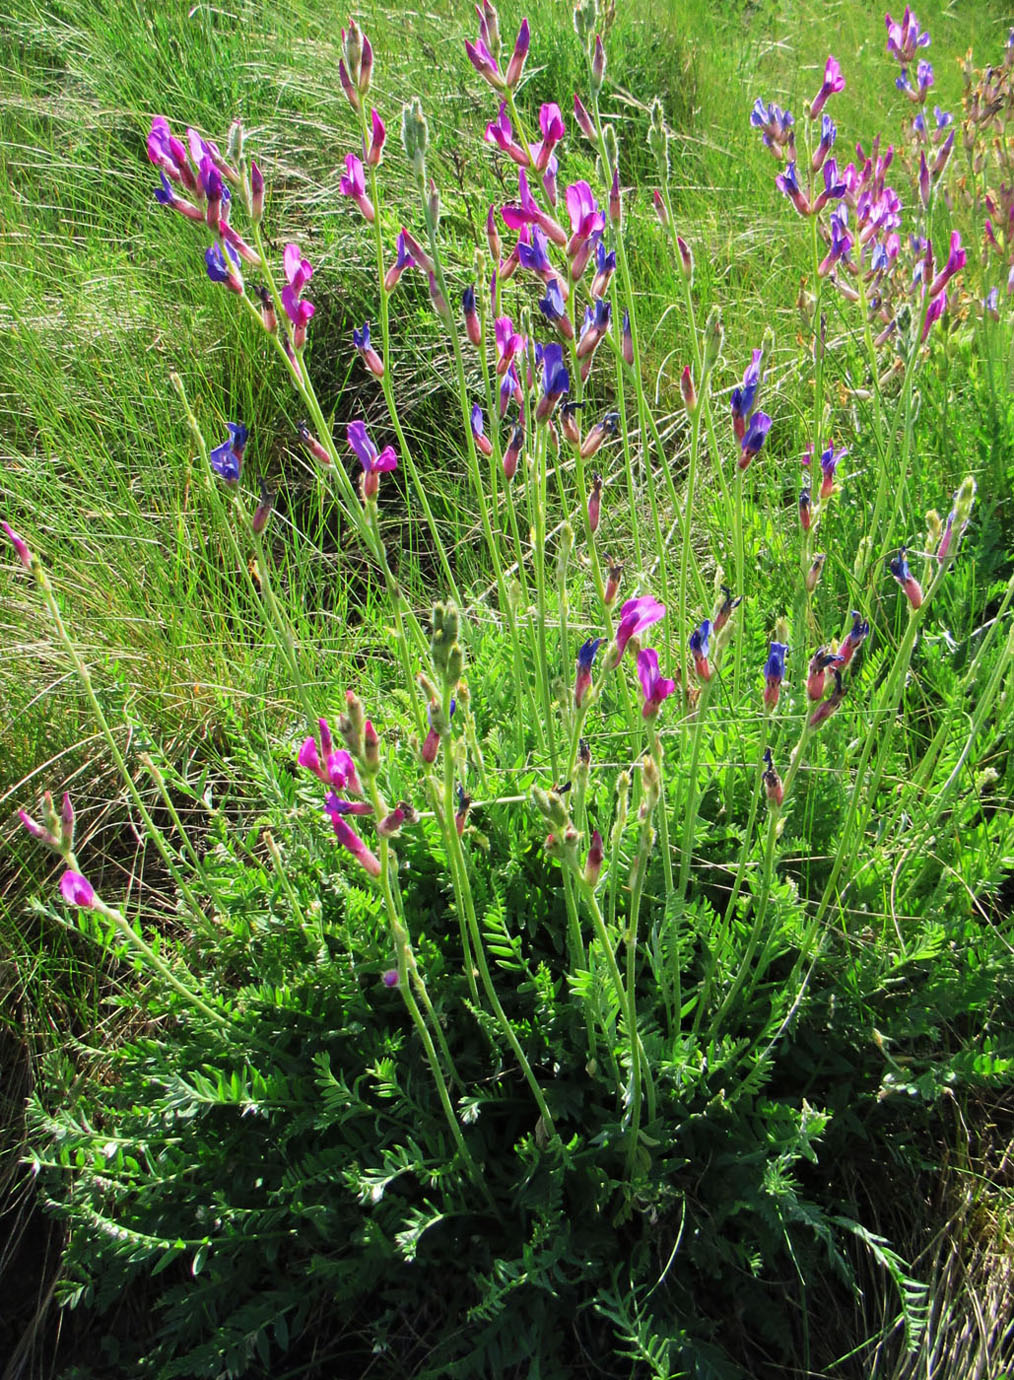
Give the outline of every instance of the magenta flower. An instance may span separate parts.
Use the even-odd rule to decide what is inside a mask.
[[[340,814],[330,814],[333,829],[338,842],[353,855],[364,869],[373,877],[379,877],[381,872],[380,862],[348,824]]]
[[[465,39],[466,52],[475,70],[497,91],[502,91],[506,84],[495,59],[487,46],[489,37],[487,28],[484,37],[485,21],[480,18],[480,36],[474,44]]]
[[[588,183],[582,180],[568,186],[565,193],[565,199],[571,227],[571,237],[567,244],[568,256],[573,257],[582,243],[595,234],[605,230],[605,213],[600,209]]]
[[[304,741],[297,758],[298,763],[314,773],[324,784],[336,790],[346,790],[362,796],[362,787],[354,760],[346,749],[335,749],[327,720],[319,719],[322,762],[314,737],[309,737]]]
[[[660,676],[657,650],[650,648],[640,650],[637,656],[637,668],[644,698],[642,713],[644,718],[652,718],[656,716],[664,700],[676,690],[675,680]]]
[[[927,309],[921,333],[920,344],[925,342],[934,323],[941,317],[947,306],[947,293],[944,291],[931,300]]]
[[[931,298],[937,296],[956,273],[965,266],[967,259],[966,251],[961,247],[960,233],[956,229],[951,234],[949,254],[947,261],[937,274],[929,286],[928,293]]]
[[[524,338],[514,330],[513,323],[510,317],[500,317],[495,319],[495,343],[498,360],[496,373],[501,377],[505,376],[513,363],[515,356],[524,349]]]
[[[284,248],[283,265],[287,283],[281,294],[283,307],[293,326],[293,341],[295,348],[300,349],[305,342],[307,324],[314,314],[315,308],[313,304],[301,300],[301,292],[313,273],[313,267],[301,255],[297,244],[291,243]]]
[[[551,217],[540,208],[532,196],[524,169],[519,171],[519,201],[502,206],[501,214],[505,224],[512,229],[519,230],[525,225],[538,225],[554,243],[561,247],[567,246],[567,236],[565,230]]]
[[[0,521],[0,526],[12,544],[17,555],[23,566],[30,571],[32,564],[32,558],[27,544],[6,521]]]
[[[616,635],[615,646],[615,662],[619,662],[631,637],[665,617],[666,608],[650,595],[645,595],[625,602],[621,609],[621,616]]]
[[[529,167],[531,160],[529,152],[514,140],[513,129],[507,110],[506,103],[501,102],[497,120],[487,124],[484,137],[486,142],[494,144],[521,167]]]
[[[60,883],[60,889],[62,897],[67,904],[86,909],[95,909],[98,904],[98,898],[90,882],[83,875],[69,870],[63,874]]]
[[[386,139],[386,128],[377,111],[374,107],[371,111],[371,141],[368,147],[364,147],[364,155],[365,163],[370,166],[376,166],[381,162],[383,150]],[[368,220],[372,218],[367,216]]]
[[[339,187],[341,194],[355,201],[367,222],[373,223],[375,216],[374,208],[366,193],[363,163],[355,154],[348,154],[345,161],[346,174],[340,178]]]
[[[347,442],[359,459],[363,467],[362,485],[364,499],[376,498],[379,488],[379,473],[394,471],[397,467],[397,455],[390,444],[380,453],[367,433],[365,422],[355,421],[347,425]]]
[[[554,103],[544,103],[540,108],[539,122],[542,139],[533,151],[535,166],[540,173],[544,173],[548,167],[554,148],[565,136],[565,127],[559,106]]]
[[[845,87],[845,80],[841,73],[840,65],[834,57],[829,55],[826,62],[823,81],[820,89],[809,109],[810,119],[816,119],[822,110],[830,95],[842,91]]]
[[[197,191],[197,180],[189,164],[186,147],[179,139],[172,135],[168,120],[163,116],[155,116],[147,140],[147,151],[149,159],[172,181],[181,183],[191,192]]]

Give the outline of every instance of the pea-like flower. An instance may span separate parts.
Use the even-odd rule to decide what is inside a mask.
[[[379,355],[371,345],[370,324],[367,320],[361,329],[353,328],[353,344],[368,369],[379,379],[383,378],[384,372],[384,365]]]
[[[848,454],[848,449],[835,450],[834,445],[829,445],[822,453],[820,459],[822,474],[822,479],[819,496],[822,501],[827,500],[833,492],[835,474],[838,463]]]
[[[655,717],[665,699],[676,690],[675,680],[660,676],[657,651],[652,647],[640,650],[637,656],[637,668],[644,699],[642,714],[646,719]]]
[[[348,443],[363,465],[362,486],[362,493],[364,500],[375,500],[379,491],[379,473],[394,471],[397,467],[397,455],[390,444],[380,453],[367,432],[365,422],[355,421],[348,424],[346,434]]]
[[[475,403],[471,409],[470,418],[470,425],[474,441],[477,448],[486,458],[492,454],[492,444],[484,432],[484,422],[482,409],[480,403]]]
[[[240,258],[230,243],[226,243],[223,251],[222,244],[217,241],[205,251],[206,270],[210,281],[218,283],[225,283],[229,289],[239,295],[244,293],[244,285],[240,269]]]
[[[227,423],[229,438],[209,453],[209,460],[212,468],[228,485],[236,485],[239,481],[244,450],[248,439],[248,428],[241,423]]]
[[[767,799],[770,804],[776,807],[780,807],[784,799],[784,786],[777,770],[774,765],[773,756],[770,748],[766,748],[764,754],[765,769],[762,775],[762,779]]]
[[[646,595],[626,601],[621,609],[621,618],[617,629],[613,655],[615,659],[613,664],[618,664],[631,637],[665,617],[666,608],[651,595]]]
[[[887,31],[887,42],[886,51],[903,64],[911,63],[915,57],[917,49],[929,46],[931,40],[928,32],[920,31],[918,22],[910,7],[906,5],[901,22],[894,21],[889,13],[885,15],[885,23]]]
[[[348,154],[345,159],[346,173],[340,179],[339,186],[340,194],[354,200],[367,222],[372,223],[375,219],[375,211],[366,191],[363,163],[355,154]]]
[[[869,621],[863,620],[859,611],[851,610],[852,625],[842,642],[835,659],[835,663],[839,668],[844,669],[850,664],[858,648],[869,634],[870,628]]]
[[[603,640],[601,637],[585,641],[579,650],[577,658],[577,666],[574,690],[574,700],[576,708],[580,708],[592,682],[592,671],[596,655]]]
[[[714,671],[709,660],[709,652],[710,640],[713,630],[713,622],[709,619],[705,619],[690,635],[688,641],[689,649],[693,658],[696,674],[701,681],[706,683],[712,678]]]
[[[915,610],[921,607],[923,600],[923,592],[921,586],[911,573],[906,556],[906,548],[902,548],[898,556],[890,561],[889,566],[891,573],[900,585],[908,600],[911,608]]]
[[[759,452],[763,446],[772,423],[771,417],[762,412],[755,412],[748,419],[741,445],[741,452],[738,464],[740,469],[746,469],[752,460]]]
[[[741,386],[733,389],[730,396],[730,405],[732,414],[734,434],[737,440],[742,442],[746,428],[746,420],[753,408],[758,390],[761,382],[760,369],[763,353],[762,349],[753,349],[752,360],[744,372]]]
[[[826,62],[823,80],[820,90],[809,108],[810,119],[816,119],[821,112],[829,97],[844,90],[846,84],[838,62],[834,57],[829,55]]]
[[[536,420],[545,421],[550,417],[560,398],[569,392],[570,384],[569,374],[563,362],[563,347],[555,342],[542,347],[542,393],[536,409]]]
[[[837,668],[833,668],[835,687],[827,698],[815,708],[809,720],[809,729],[816,729],[835,713],[840,706],[844,697],[844,688],[841,673]]]
[[[83,875],[68,869],[61,878],[60,885],[61,895],[66,903],[83,909],[95,909],[98,905],[98,898],[94,889],[89,881]]]
[[[788,651],[788,645],[775,641],[771,641],[769,649],[769,655],[764,667],[765,687],[763,698],[763,702],[768,709],[774,709],[778,703],[781,685],[785,674],[785,658]]]

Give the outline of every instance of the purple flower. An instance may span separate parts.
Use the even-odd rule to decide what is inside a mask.
[[[555,343],[551,343],[542,348],[542,393],[536,411],[537,420],[544,421],[550,416],[560,398],[569,391],[570,383],[569,374],[564,363],[562,345]]]
[[[919,583],[912,575],[907,561],[905,548],[901,548],[898,556],[890,561],[889,566],[891,572],[902,588],[913,610],[919,609],[923,601],[923,592]]]
[[[828,115],[823,115],[821,122],[821,134],[818,146],[814,153],[812,160],[812,167],[815,172],[820,170],[836,140],[837,130],[834,121]]]
[[[595,249],[596,270],[591,289],[592,296],[596,298],[602,297],[607,290],[616,268],[616,250],[606,252],[603,240],[599,238]]]
[[[951,235],[949,253],[945,264],[937,274],[928,288],[929,297],[935,297],[958,271],[965,266],[967,259],[967,253],[961,245],[960,234],[956,229]]]
[[[501,102],[497,120],[487,124],[484,137],[486,142],[494,144],[522,167],[528,167],[531,160],[528,152],[515,141],[506,103]]]
[[[592,680],[592,670],[596,655],[601,644],[604,639],[596,638],[585,641],[579,650],[577,658],[577,669],[574,692],[574,698],[576,707],[580,708]]]
[[[90,882],[82,875],[76,872],[68,870],[61,876],[60,887],[61,895],[67,904],[86,909],[95,909],[97,905],[97,896]]]
[[[785,672],[785,658],[788,651],[788,645],[772,641],[769,648],[769,656],[764,668],[765,688],[763,699],[766,707],[773,709],[777,704],[780,692],[780,688]]]
[[[378,478],[379,473],[394,471],[397,467],[397,456],[392,446],[388,445],[383,451],[378,453],[377,448],[368,434],[364,421],[355,421],[347,425],[347,442],[359,459],[363,467],[363,494],[365,498],[375,498],[380,484]]]
[[[465,39],[466,52],[475,70],[496,90],[504,90],[505,82],[497,64],[481,35],[474,44]]]
[[[944,291],[931,300],[927,308],[920,339],[920,344],[925,342],[934,323],[941,317],[947,306],[947,293]]]
[[[509,63],[505,79],[506,86],[512,90],[516,87],[523,73],[524,66],[530,46],[530,28],[527,18],[523,18]]]
[[[242,278],[240,274],[240,258],[230,244],[225,243],[225,255],[219,240],[205,251],[206,272],[211,281],[218,283],[226,283],[231,290],[240,294],[244,291]]]
[[[569,326],[569,320],[565,314],[565,305],[559,282],[554,279],[547,283],[546,296],[538,301],[539,308],[547,319],[554,324],[561,324],[565,320]]]
[[[746,419],[753,407],[760,382],[760,365],[763,355],[762,349],[753,349],[751,363],[744,372],[742,386],[733,389],[730,398],[734,432],[737,440],[742,441],[746,427]]]
[[[621,609],[621,616],[616,635],[615,648],[615,660],[617,665],[631,637],[664,617],[667,609],[649,594],[625,602]]]
[[[505,224],[512,229],[519,230],[526,225],[538,225],[554,243],[561,247],[567,245],[567,235],[563,228],[542,210],[534,200],[530,191],[526,175],[523,169],[519,171],[519,202],[507,204],[501,208],[501,215]]]
[[[832,494],[835,472],[838,464],[848,453],[847,448],[836,451],[833,445],[829,445],[821,454],[820,461],[823,476],[819,494],[820,500],[826,500]]]
[[[348,154],[345,159],[346,173],[340,178],[339,187],[341,194],[355,201],[365,219],[371,224],[375,218],[374,209],[365,189],[364,170],[362,162],[355,154]]]
[[[759,97],[755,102],[750,117],[750,125],[761,130],[764,144],[768,147],[774,149],[782,148],[793,139],[794,118],[789,111],[783,111],[777,104],[771,103],[767,104]]]
[[[609,327],[611,316],[611,302],[606,298],[594,300],[594,307],[587,307],[576,353],[580,360],[592,355]]]
[[[529,240],[519,240],[518,251],[519,260],[522,267],[537,274],[548,282],[550,278],[556,278],[556,272],[548,256],[548,241],[544,233],[537,227],[532,227]]]
[[[637,668],[644,698],[642,712],[643,718],[652,718],[657,714],[664,700],[676,690],[675,680],[660,676],[657,650],[650,648],[640,650],[637,656]]]
[[[810,119],[816,119],[822,110],[830,95],[842,91],[845,87],[845,80],[841,73],[840,65],[833,56],[828,56],[825,67],[823,81],[820,89],[809,109]]]
[[[405,232],[401,231],[397,237],[396,246],[396,262],[388,271],[385,277],[384,286],[387,293],[392,291],[406,268],[417,266],[416,261],[408,247],[405,236]]]
[[[209,461],[214,471],[228,484],[237,484],[239,480],[244,450],[248,437],[248,430],[244,424],[227,423],[229,438],[209,453]]]
[[[789,161],[786,165],[784,172],[776,176],[775,183],[779,190],[789,197],[798,213],[805,216],[809,214],[810,208],[806,197],[799,186],[795,161]]]
[[[339,843],[350,852],[371,876],[380,877],[381,866],[378,860],[340,815],[333,813],[330,817],[335,835]]]
[[[383,378],[384,372],[383,362],[371,343],[370,323],[366,321],[361,330],[354,327],[352,333],[354,346],[369,370],[378,378]]]
[[[843,669],[848,666],[859,647],[868,635],[870,630],[869,621],[863,620],[860,611],[851,610],[852,625],[842,642],[838,652],[834,659],[835,664]]]
[[[298,350],[305,342],[306,326],[316,310],[313,304],[301,300],[301,292],[313,273],[313,267],[301,255],[297,244],[291,243],[284,248],[283,265],[287,283],[281,294],[283,307],[294,327],[293,336],[294,345]]]
[[[536,168],[541,174],[547,170],[554,148],[565,136],[565,127],[559,106],[554,103],[546,103],[541,106],[539,120],[542,141],[532,150]]]
[[[705,619],[690,635],[688,641],[689,649],[694,660],[696,673],[702,682],[707,682],[712,678],[713,670],[708,659],[710,638],[713,630],[713,625],[711,619]]]
[[[484,433],[484,422],[482,409],[479,403],[475,403],[471,409],[470,418],[471,429],[476,446],[481,453],[487,457],[492,454],[492,447],[491,443]]]
[[[12,544],[19,560],[25,568],[30,570],[32,565],[32,558],[27,544],[6,521],[0,521],[0,526]]]
[[[197,190],[197,182],[193,172],[189,165],[186,148],[180,140],[171,134],[169,123],[164,116],[155,116],[147,140],[147,151],[149,159],[174,181],[180,182],[191,191]]]
[[[593,235],[605,230],[605,213],[600,209],[588,183],[582,180],[568,186],[564,195],[571,226],[571,237],[567,245],[567,254],[573,257],[581,243]]]
[[[741,444],[741,455],[738,463],[741,470],[747,468],[753,457],[762,449],[772,422],[771,417],[762,412],[755,412],[748,418]]]
[[[831,215],[829,219],[831,238],[830,248],[818,267],[818,274],[822,277],[826,276],[834,265],[849,257],[853,243],[853,239],[847,228],[848,220],[848,208],[842,203]]]
[[[888,13],[885,17],[887,32],[887,52],[903,64],[910,63],[915,56],[917,48],[929,46],[931,40],[928,32],[920,32],[918,22],[910,8],[906,5],[902,20],[896,23]]]

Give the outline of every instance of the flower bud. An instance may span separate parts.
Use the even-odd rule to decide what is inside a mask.
[[[807,593],[813,594],[820,580],[826,559],[825,553],[816,553],[809,569],[806,574],[804,583]]]
[[[255,159],[250,162],[250,211],[251,219],[254,224],[259,224],[263,216],[265,193],[265,186],[263,176]]]
[[[600,833],[596,828],[592,834],[585,864],[583,876],[585,883],[592,888],[597,884],[604,859],[603,841]]]
[[[259,535],[265,530],[274,504],[274,494],[268,490],[265,483],[261,479],[260,484],[260,499],[251,521],[251,527],[254,534]]]
[[[418,97],[413,97],[412,101],[403,108],[401,132],[404,149],[417,179],[421,182],[425,176],[425,156],[428,144],[428,126]]]
[[[596,33],[592,57],[590,75],[590,83],[593,94],[597,95],[601,89],[606,67],[606,58],[601,36]]]

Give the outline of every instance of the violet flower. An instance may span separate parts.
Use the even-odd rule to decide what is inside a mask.
[[[405,269],[417,266],[417,262],[408,248],[404,229],[397,236],[396,247],[396,261],[387,272],[384,281],[384,289],[388,292],[392,292]]]
[[[925,342],[934,323],[941,317],[947,306],[947,293],[944,291],[931,300],[927,308],[920,338],[920,344]]]
[[[820,171],[836,140],[837,130],[834,121],[828,115],[823,115],[821,119],[821,136],[811,160],[811,167],[814,172]]]
[[[352,854],[364,869],[373,877],[379,877],[381,873],[381,866],[379,861],[362,840],[347,824],[341,815],[333,814],[330,817],[335,835],[339,843]]]
[[[492,454],[492,446],[490,440],[485,436],[483,414],[480,404],[475,403],[471,409],[470,418],[470,425],[475,445],[482,454],[487,457]]]
[[[785,673],[785,658],[788,651],[788,645],[775,641],[771,641],[769,649],[769,656],[764,668],[765,684],[763,699],[765,706],[769,709],[775,708],[778,702],[781,684]]]
[[[530,29],[528,19],[523,17],[508,66],[504,84],[511,90],[517,86],[521,78],[530,46]]]
[[[509,228],[519,230],[525,225],[538,225],[554,243],[561,247],[567,246],[567,236],[562,226],[540,208],[531,195],[526,175],[523,169],[519,171],[519,202],[505,204],[501,210],[502,219]]]
[[[361,421],[354,421],[348,424],[346,434],[348,444],[357,456],[363,466],[362,489],[364,500],[376,499],[379,489],[379,473],[394,471],[397,467],[397,455],[390,444],[380,453],[367,433],[365,422]]]
[[[809,202],[799,185],[795,161],[789,161],[786,165],[784,172],[775,177],[775,183],[779,190],[789,197],[798,213],[803,216],[809,215],[810,211]]]
[[[382,119],[374,107],[371,111],[371,141],[368,147],[364,147],[364,159],[366,164],[370,166],[377,166],[381,162],[383,150],[386,139],[386,129]]]
[[[547,320],[558,328],[567,339],[573,339],[573,327],[566,312],[560,281],[554,278],[547,283],[547,289],[545,297],[538,300],[538,307]]]
[[[515,358],[524,348],[524,337],[514,330],[512,319],[508,317],[500,317],[495,319],[495,344],[498,360],[496,372],[502,378],[512,365]]]
[[[474,44],[465,39],[466,52],[475,70],[497,91],[502,91],[505,87],[505,82],[498,65],[480,34],[480,36]]]
[[[20,562],[26,569],[31,570],[32,566],[32,558],[27,544],[6,521],[0,520],[0,526],[13,546]]]
[[[493,144],[522,167],[528,167],[532,161],[528,151],[515,141],[506,103],[501,102],[497,120],[487,124],[484,136],[485,142]]]
[[[611,318],[611,303],[609,299],[596,299],[593,307],[587,308],[576,352],[578,359],[584,359],[593,354],[602,339],[608,330]]]
[[[885,15],[885,23],[887,30],[887,52],[903,64],[909,63],[914,59],[917,49],[929,46],[931,40],[928,32],[920,32],[918,21],[907,4],[901,22],[894,21],[889,13]]]
[[[821,454],[820,461],[822,472],[822,481],[819,496],[822,501],[827,500],[833,492],[835,472],[838,464],[849,452],[846,448],[836,451],[833,445],[829,445]]]
[[[597,135],[594,123],[588,111],[575,92],[573,103],[575,120],[585,137],[593,143],[597,143]]]
[[[248,429],[241,423],[227,423],[229,438],[209,453],[209,461],[213,470],[229,485],[236,485],[239,481],[244,450],[248,437]]]
[[[665,699],[676,690],[675,680],[660,676],[657,650],[650,648],[640,650],[637,656],[637,664],[638,674],[644,697],[642,716],[647,719],[655,717]]]
[[[714,619],[711,631],[717,635],[727,623],[732,614],[742,601],[743,596],[733,597],[730,588],[723,584],[721,588],[723,599]]]
[[[205,251],[206,270],[210,281],[218,283],[225,283],[230,290],[241,296],[244,291],[244,285],[240,270],[240,259],[230,244],[226,243],[224,255],[221,242],[217,241]]]
[[[536,169],[542,174],[546,171],[555,146],[565,137],[565,127],[559,106],[554,103],[544,103],[540,109],[539,122],[542,139],[537,146],[534,156]]]
[[[622,607],[620,621],[617,629],[613,654],[613,665],[618,664],[631,637],[665,617],[666,608],[650,595],[646,595],[626,601]]]
[[[352,332],[354,345],[367,367],[378,379],[382,379],[384,375],[384,366],[380,357],[371,344],[370,329],[370,324],[367,320],[361,330],[354,327]]]
[[[284,248],[283,265],[287,283],[281,294],[283,307],[293,326],[293,344],[297,350],[305,344],[307,324],[314,314],[315,308],[313,304],[301,300],[301,292],[313,273],[313,267],[301,255],[297,244],[291,243]]]
[[[912,610],[916,610],[921,607],[923,600],[923,592],[920,584],[912,575],[906,557],[906,548],[901,548],[899,555],[890,561],[889,566],[891,573],[898,582],[904,592]]]
[[[565,200],[571,227],[571,235],[566,246],[568,257],[573,258],[586,240],[605,229],[605,214],[600,208],[588,183],[582,180],[568,186],[565,193]]]
[[[794,119],[790,111],[783,111],[777,104],[771,103],[766,104],[760,97],[756,99],[750,117],[750,125],[761,130],[763,143],[776,152],[794,140],[793,128]]]
[[[762,412],[755,412],[748,419],[741,445],[741,452],[738,464],[740,469],[746,469],[755,455],[759,453],[763,446],[772,423],[771,417]]]
[[[707,683],[712,677],[714,672],[709,660],[709,648],[710,640],[713,630],[713,625],[711,619],[706,619],[689,635],[688,646],[694,661],[695,670],[698,677],[702,682]]]
[[[737,440],[742,442],[746,428],[746,419],[752,410],[761,381],[760,366],[764,351],[760,349],[753,349],[752,360],[745,370],[741,386],[733,389],[730,398],[734,433]]]
[[[474,286],[470,285],[463,290],[462,297],[462,305],[467,337],[471,344],[477,348],[481,347],[482,339],[481,321],[477,310],[475,290]]]
[[[189,164],[186,147],[177,137],[173,136],[167,119],[163,116],[154,116],[147,140],[147,151],[149,159],[174,182],[179,182],[191,192],[199,190],[197,180]]]
[[[838,62],[834,57],[829,55],[826,62],[823,80],[820,90],[809,108],[810,119],[816,119],[822,110],[829,96],[840,92],[844,89],[846,84]]]
[[[592,682],[592,669],[598,650],[604,639],[600,637],[584,642],[578,652],[574,696],[575,707],[580,708],[587,692]]]
[[[851,610],[852,625],[842,642],[834,660],[836,665],[844,669],[850,664],[858,648],[869,634],[870,626],[869,621],[863,620],[859,611]]]
[[[835,688],[828,697],[813,712],[809,720],[809,729],[816,729],[828,719],[840,706],[844,697],[844,690],[841,673],[837,668],[833,668],[833,674],[835,681]]]
[[[537,227],[530,227],[530,238],[526,237],[527,226],[521,233],[518,245],[518,254],[521,267],[536,274],[547,283],[558,278],[557,272],[548,256],[548,243],[546,235]]]
[[[604,297],[616,268],[616,254],[615,250],[607,252],[603,241],[600,237],[597,242],[595,253],[596,261],[596,271],[591,286],[591,295],[596,298]]]
[[[374,209],[365,189],[364,170],[362,162],[355,154],[348,154],[345,159],[346,173],[340,178],[339,187],[341,194],[355,201],[367,222],[372,223],[375,219]]]
[[[536,409],[536,420],[546,421],[552,413],[561,397],[569,392],[570,386],[569,374],[564,364],[563,347],[556,343],[550,343],[542,349],[542,393]]]
[[[951,235],[949,253],[946,262],[934,278],[928,289],[929,297],[935,297],[958,271],[965,266],[967,259],[966,251],[961,247],[960,233],[955,229]]]

